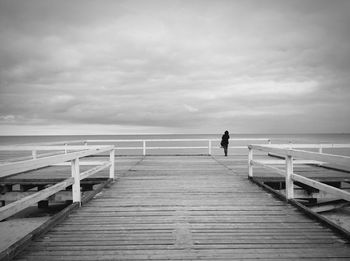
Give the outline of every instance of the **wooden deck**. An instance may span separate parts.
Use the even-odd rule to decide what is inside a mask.
[[[16,260],[251,260],[255,259],[266,260],[331,260],[350,260],[350,245],[329,229],[303,215],[295,208],[275,198],[247,179],[247,166],[243,167],[243,161],[230,158],[203,156],[148,156],[120,176],[111,188],[105,190],[93,200],[71,214],[66,220],[30,245]]]

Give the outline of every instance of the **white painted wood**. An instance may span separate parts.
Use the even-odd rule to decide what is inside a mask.
[[[80,180],[82,180],[91,176],[102,170],[107,168],[111,166],[111,163],[110,162],[106,162],[102,165],[100,165],[90,169],[81,173],[80,174]]]
[[[53,164],[68,161],[74,159],[92,155],[102,153],[109,151],[115,147],[113,146],[106,146],[98,148],[81,151],[65,154],[63,154],[42,158],[11,163],[8,163],[0,165],[0,177],[4,177],[23,172],[44,167],[49,166]]]
[[[290,143],[288,144],[276,144],[262,145],[264,146],[275,148],[282,148],[287,149],[285,148],[298,149],[307,148],[311,149],[316,148],[314,149],[325,148],[350,148],[350,144],[294,144]],[[261,145],[262,144],[255,144],[257,145]]]
[[[286,194],[286,198],[289,199],[293,199],[294,197],[294,184],[292,179],[293,169],[293,157],[288,155],[286,158],[286,174],[285,178]]]
[[[121,143],[125,142],[129,143],[132,142],[141,143],[145,140],[139,139],[127,139],[123,140],[117,139],[113,140],[115,139],[107,139],[103,140],[87,140],[88,143],[102,143],[100,142],[107,143],[117,143],[121,142]],[[147,140],[145,141],[150,141],[148,140]]]
[[[110,160],[109,164],[110,162],[109,178],[113,180],[115,179],[115,151],[114,149],[110,151]]]
[[[69,178],[65,180],[52,186],[29,196],[23,198],[15,202],[9,204],[0,208],[0,221],[7,218],[24,209],[30,206],[31,206],[39,201],[43,200],[59,191],[64,189],[69,186],[73,184],[74,181],[73,178]]]
[[[143,156],[146,156],[146,142],[147,141],[143,140]]]
[[[327,193],[333,194],[334,195],[340,198],[345,200],[350,201],[350,193],[342,190],[325,184],[296,174],[294,172],[292,175],[292,179],[295,181],[297,181],[310,186],[314,188],[318,189]]]
[[[33,159],[36,159],[37,157],[37,151],[36,150],[32,150],[32,155]]]
[[[36,193],[38,193],[38,191],[33,191],[30,190],[26,191],[15,191],[7,192],[4,194],[0,194],[0,200],[4,200],[6,202],[12,202],[17,201],[25,197],[33,195]],[[61,201],[70,200],[72,199],[72,195],[71,191],[63,190],[61,190],[52,195],[51,195],[46,199],[49,201],[55,202],[56,201]]]
[[[95,149],[103,147],[110,146],[111,145],[100,146],[102,145],[82,146],[67,145],[57,146],[47,146],[27,145],[3,145],[5,146],[0,146],[0,151],[35,151],[53,151],[58,150],[63,151],[67,150],[74,151],[84,150],[91,149]]]
[[[71,161],[71,174],[74,179],[74,182],[72,188],[72,196],[73,202],[81,202],[81,198],[80,181],[80,173],[79,162],[79,158],[77,158]]]
[[[143,150],[144,147],[143,146],[141,147],[117,147],[117,150],[134,150],[132,149],[139,150]]]
[[[29,170],[47,166],[57,163],[62,163],[62,161],[67,161],[71,160],[71,173],[72,177],[64,181],[26,197],[0,208],[0,221],[11,216],[16,213],[60,191],[71,185],[72,185],[72,194],[73,202],[81,202],[80,180],[88,177],[106,168],[110,167],[110,178],[113,174],[114,179],[114,146],[106,146],[96,149],[91,149],[79,152],[65,154],[44,158],[1,165],[0,167],[1,175],[6,176],[26,170]],[[102,153],[108,151],[110,152],[110,161],[104,163],[84,172],[80,175],[79,157],[87,156]],[[94,162],[89,162],[90,164]]]
[[[208,141],[208,139],[137,139],[121,140],[115,139],[117,140],[110,139],[108,140],[87,140],[87,142],[92,143],[111,142],[109,143],[122,142],[141,142],[145,141],[150,142],[170,142],[177,141],[175,142],[182,141]],[[268,142],[269,138],[231,138],[230,141],[264,141]],[[209,139],[212,141],[219,141],[222,139]]]
[[[253,177],[253,162],[252,164],[253,158],[253,149],[249,148],[248,157],[248,175],[249,177]]]
[[[348,166],[350,165],[350,157],[346,156],[327,154],[324,153],[322,154],[315,152],[306,151],[300,150],[284,149],[271,146],[257,145],[249,145],[251,148],[270,153],[280,154],[282,155],[291,156],[294,158],[300,158],[304,159],[315,160],[325,162],[332,163],[337,165]]]
[[[267,165],[263,163],[259,160],[252,160],[251,163],[254,166],[259,166],[273,171],[283,176],[284,178],[286,174],[285,172],[286,171],[269,165]],[[285,162],[283,159],[283,164],[285,164]]]
[[[320,165],[324,164],[324,162],[312,160],[297,160],[293,159],[293,164],[296,165],[302,165],[307,164]],[[283,165],[285,164],[285,160],[281,159],[282,160],[257,160],[260,164],[275,165]]]
[[[102,165],[106,164],[106,161],[81,161],[80,159],[80,163],[79,161],[80,166],[91,166]],[[50,165],[51,166],[71,166],[71,163],[69,162],[61,162],[63,163],[58,163]]]
[[[247,146],[228,146],[228,148],[235,149],[247,149]]]
[[[207,149],[210,156],[212,153],[212,145],[211,147],[213,141],[220,141],[220,139],[142,139],[144,140],[138,139],[120,140],[109,139],[107,140],[82,140],[77,142],[83,143],[86,147],[88,143],[114,143],[112,144],[121,143],[129,143],[131,142],[142,143],[142,147],[136,146],[126,147],[128,146],[116,147],[120,150],[137,150],[142,149],[143,156],[147,155],[146,154],[147,149],[159,150],[160,149]],[[193,141],[197,142],[206,141],[210,143],[208,146],[157,146],[147,147],[145,143],[160,142],[185,142],[185,141],[189,142]],[[268,142],[271,140],[268,138],[239,138],[235,139],[230,139],[231,142],[238,141],[261,141]],[[229,146],[230,149],[246,149],[246,146]],[[46,145],[50,145],[50,143],[46,143]],[[74,141],[75,143],[78,141]],[[52,143],[52,145],[54,144],[56,143]],[[91,147],[91,145],[88,146]]]
[[[288,152],[292,157],[301,158],[322,161],[338,165],[345,166],[349,166],[350,164],[350,157],[346,156],[327,154],[325,153],[321,154],[314,152],[305,151],[299,150],[293,150]]]
[[[148,150],[153,149],[151,150],[166,149],[208,149],[208,147],[206,146],[187,146],[189,147],[183,146],[178,146],[166,147],[160,146],[162,147],[147,147]]]
[[[299,163],[306,164],[315,163],[317,164],[327,162],[333,164],[346,166],[350,166],[350,157],[344,156],[320,153],[291,149],[286,149],[281,147],[271,146],[253,145],[249,145],[249,150],[255,149],[271,153],[277,153],[275,154],[286,156],[286,170],[285,174],[286,184],[286,198],[290,199],[294,197],[294,188],[293,180],[297,181],[310,186],[316,188],[325,193],[328,193],[336,196],[342,199],[350,201],[350,193],[342,190],[302,176],[293,173],[293,163]],[[267,164],[277,164],[281,161],[259,160],[261,161],[252,161],[253,164],[262,166],[266,168],[273,169],[278,173],[283,174],[279,169],[266,165]],[[341,147],[348,146],[347,144],[330,144],[332,145],[324,144],[317,144],[319,149],[325,148],[327,146],[337,147]],[[293,161],[293,157],[304,158],[308,160],[301,160]]]
[[[65,144],[84,144],[84,140],[68,140],[70,141],[66,141],[50,142],[43,142],[37,143],[39,142],[33,143],[26,143],[25,145],[21,144],[15,145],[18,146],[40,146],[55,145],[59,145],[63,146]]]
[[[166,146],[162,146],[160,147],[146,147],[147,151],[149,149],[208,149],[208,146],[172,146],[173,147]],[[143,145],[142,147],[117,147],[117,150],[142,150],[144,149]],[[229,148],[234,149],[247,149],[247,146],[229,146]],[[212,146],[211,148],[213,148]]]

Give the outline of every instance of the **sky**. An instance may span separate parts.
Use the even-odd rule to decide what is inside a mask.
[[[350,133],[350,1],[346,0],[209,0],[164,0],[112,1],[50,0],[0,0],[0,135],[119,134],[158,133],[221,133],[226,129],[233,133]]]

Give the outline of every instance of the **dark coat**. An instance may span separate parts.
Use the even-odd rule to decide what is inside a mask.
[[[221,146],[227,146],[229,144],[229,140],[230,136],[228,134],[224,134],[222,137],[221,144]]]

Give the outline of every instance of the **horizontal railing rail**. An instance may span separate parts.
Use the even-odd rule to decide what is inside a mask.
[[[141,146],[117,146],[116,149],[119,150],[142,150],[142,155],[146,156],[148,150],[163,150],[165,149],[170,150],[183,149],[181,150],[192,149],[206,149],[209,155],[213,154],[212,153],[213,147],[213,142],[218,142],[222,139],[130,139],[126,140],[120,139],[111,139],[107,140],[85,140],[83,144],[106,143],[141,143]],[[150,144],[155,142],[159,143],[160,142],[164,143],[175,142],[201,142],[206,144],[199,146],[151,146]],[[230,139],[230,143],[247,141],[249,142],[253,141],[264,142],[271,145],[271,139],[267,138],[234,138]],[[237,146],[237,145],[234,146],[230,145],[229,148],[234,149],[247,149],[246,145]]]
[[[0,208],[0,221],[7,218],[32,205],[72,185],[72,196],[73,202],[78,202],[80,205],[81,199],[80,181],[104,169],[109,168],[109,178],[113,180],[115,177],[115,153],[114,146],[82,146],[78,147],[74,146],[69,146],[68,149],[75,151],[42,158],[37,158],[29,160],[8,163],[0,165],[0,178],[6,178],[21,173],[57,164],[61,164],[70,163],[71,167],[71,177],[40,191],[4,206]],[[109,154],[109,161],[93,162],[98,165],[84,172],[80,172],[80,159],[85,157],[108,152]],[[22,150],[64,150],[66,146],[47,147],[39,146],[22,146],[15,149]]]
[[[40,144],[42,145],[6,145],[0,146],[0,151],[21,152],[31,151],[31,155],[19,157],[11,157],[9,160],[14,162],[19,161],[27,160],[31,158],[36,159],[40,157],[46,157],[56,155],[62,153],[62,152],[66,154],[70,151],[74,151],[85,150],[88,148],[90,149],[102,147],[100,145],[92,146],[87,147],[86,145],[70,145],[66,144],[62,146],[54,145],[44,145]],[[43,151],[51,151],[49,152],[44,153],[38,154]],[[6,162],[6,158],[1,160]]]
[[[220,138],[208,138],[188,139],[182,139],[98,139],[76,140],[68,141],[46,142],[34,144],[18,145],[14,146],[22,146],[39,145],[44,147],[49,146],[48,151],[51,146],[58,145],[63,145],[68,147],[74,145],[75,147],[84,146],[95,144],[101,145],[102,144],[108,144],[115,145],[117,150],[138,150],[142,151],[142,155],[146,156],[148,150],[175,150],[198,149],[207,150],[208,154],[211,155],[213,149],[220,147],[218,146],[213,146],[215,141],[219,145]],[[247,149],[247,144],[241,145],[232,145],[233,143],[246,141],[248,143],[253,141],[257,142],[261,142],[264,144],[271,144],[271,138],[231,138],[229,148],[232,149]],[[195,146],[166,146],[170,142],[188,142],[203,143]],[[154,143],[164,143],[164,146],[156,146],[151,144]],[[33,158],[39,157],[33,149]],[[130,146],[130,143],[136,143],[136,145]],[[46,154],[50,156],[50,153]]]
[[[320,153],[323,153],[323,149],[333,149],[350,148],[350,144],[336,144],[328,143],[310,144],[297,144],[289,143],[288,145],[284,144],[270,144],[270,146],[268,147],[287,149],[285,148],[292,149],[318,149],[319,154]]]
[[[350,201],[350,193],[346,191],[333,187],[315,180],[294,173],[293,169],[293,165],[298,163],[301,164],[311,164],[326,163],[344,167],[346,170],[350,165],[350,157],[346,156],[321,153],[302,150],[293,148],[350,148],[350,144],[287,144],[283,145],[248,145],[248,174],[249,178],[253,178],[253,166],[259,166],[271,170],[281,175],[285,178],[286,196],[287,199],[294,199],[294,181],[301,183],[338,197],[344,200]],[[269,165],[269,160],[253,160],[253,150],[263,151],[271,154],[275,154],[284,157],[285,169],[282,169]],[[276,160],[272,163],[276,165]],[[278,162],[283,163],[283,160]]]

